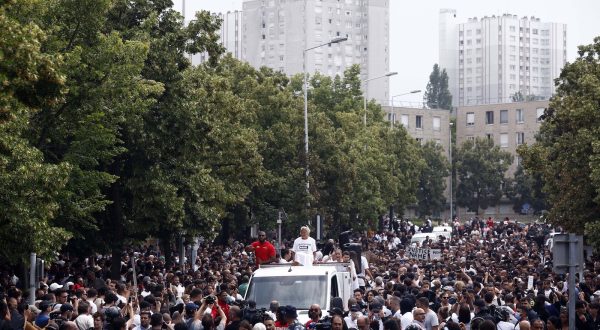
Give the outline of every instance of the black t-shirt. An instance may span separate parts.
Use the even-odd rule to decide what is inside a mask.
[[[238,321],[233,321],[228,325],[225,328],[225,330],[238,330],[241,322],[240,320],[236,320]]]
[[[12,329],[9,321],[2,319],[0,319],[0,330],[10,330]]]
[[[15,330],[23,330],[24,328],[25,320],[23,316],[16,310],[11,310],[11,320],[10,324],[12,329]]]

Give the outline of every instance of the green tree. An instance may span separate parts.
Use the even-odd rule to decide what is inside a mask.
[[[57,226],[54,220],[59,207],[59,197],[64,190],[71,167],[66,163],[56,165],[45,163],[42,153],[28,142],[26,133],[30,116],[41,108],[62,102],[64,91],[64,77],[56,70],[61,59],[41,52],[41,45],[46,35],[35,23],[23,24],[9,14],[14,8],[12,4],[1,4],[0,9],[0,30],[7,32],[0,40],[0,210],[0,260],[13,265],[24,262],[30,253],[34,252],[44,258],[52,258],[55,250],[61,248],[70,236],[67,231]]]
[[[429,81],[424,94],[424,101],[427,105],[428,108],[437,109],[435,108],[444,109],[452,109],[452,96],[449,90],[448,80],[448,76],[445,68],[440,71],[438,64],[434,64],[432,72],[429,77]]]
[[[519,153],[523,158],[523,167],[534,175],[540,175],[544,185],[543,190],[547,197],[547,202],[549,206],[548,221],[571,232],[592,234],[596,247],[600,246],[600,240],[595,239],[600,220],[598,216],[600,212],[600,107],[600,95],[598,91],[600,84],[600,37],[596,37],[591,45],[579,46],[579,57],[572,63],[567,64],[556,81],[557,90],[542,118],[543,122],[533,145],[520,147]]]
[[[479,214],[480,210],[496,205],[502,196],[502,185],[504,181],[504,176],[506,171],[514,159],[511,154],[494,145],[493,141],[488,139],[478,138],[474,140],[468,140],[463,143],[457,151],[456,156],[456,168],[458,180],[457,195],[457,205],[465,207],[469,210]]]
[[[399,211],[415,200],[415,191],[420,168],[423,164],[419,159],[415,140],[409,137],[403,127],[390,129],[389,124],[383,121],[383,112],[380,106],[373,103],[368,104],[368,126],[362,123],[361,91],[358,66],[354,66],[346,70],[343,77],[330,78],[318,75],[311,79],[312,89],[310,96],[314,109],[309,108],[311,128],[309,133],[314,142],[310,156],[310,166],[312,174],[311,195],[314,199],[314,207],[327,217],[328,222],[337,226],[337,230],[348,228],[363,229],[376,227],[379,216],[385,212],[390,205],[396,205]]]
[[[526,102],[534,101],[538,98],[533,94],[529,94],[525,95],[520,91],[517,92],[511,96],[512,102],[523,102],[528,101]]]
[[[510,198],[513,204],[513,210],[518,213],[523,212],[523,207],[526,203],[535,214],[547,208],[545,200],[545,196],[542,190],[542,183],[541,178],[538,174],[537,176],[531,175],[525,172],[522,166],[518,166],[513,179],[507,180],[505,186],[505,193],[508,198]]]
[[[446,199],[445,201],[444,191],[446,187],[446,179],[449,174],[449,165],[444,153],[443,148],[433,141],[429,141],[421,147],[421,156],[424,160],[425,164],[419,176],[419,185],[416,196],[417,200],[417,209],[420,215],[431,215],[440,213],[445,207]]]
[[[259,182],[253,186],[251,192],[243,203],[239,203],[232,207],[229,217],[233,222],[239,233],[248,224],[259,223],[262,229],[275,228],[278,210],[282,209],[287,212],[288,218],[283,227],[284,233],[289,228],[288,235],[297,235],[297,224],[306,224],[306,202],[304,165],[303,118],[301,110],[303,99],[294,96],[291,80],[284,74],[265,67],[256,70],[247,64],[226,57],[221,63],[228,63],[228,74],[231,80],[233,93],[244,101],[244,109],[255,117],[253,121],[245,122],[258,133],[257,145],[262,159],[263,171]]]
[[[118,256],[127,240],[144,239],[150,235],[160,237],[168,251],[169,243],[186,229],[185,234],[211,233],[223,215],[224,205],[237,201],[249,190],[235,181],[244,171],[231,171],[236,156],[246,156],[234,147],[252,144],[256,138],[234,123],[248,120],[240,115],[240,102],[232,95],[224,78],[207,68],[199,69],[194,76],[190,71],[190,64],[185,53],[207,51],[211,57],[210,66],[215,67],[224,48],[217,43],[219,21],[207,12],[198,13],[194,22],[184,28],[182,16],[172,9],[170,1],[102,1],[86,6],[75,0],[58,0],[43,3],[34,18],[51,33],[43,45],[47,51],[65,58],[65,64],[60,68],[66,78],[68,90],[64,103],[44,108],[33,118],[32,139],[52,163],[69,162],[74,168],[61,202],[56,222],[76,234],[71,244],[73,252],[88,253],[93,249],[108,249]],[[118,275],[119,260],[114,258],[113,274]],[[253,157],[248,157],[249,165],[257,167]],[[220,86],[224,90],[208,88],[204,86]]]
[[[524,96],[521,92],[522,91],[519,91],[517,92],[511,96],[513,102],[521,102],[525,101],[525,97]]]

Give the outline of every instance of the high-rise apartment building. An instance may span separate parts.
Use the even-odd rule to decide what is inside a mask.
[[[242,57],[242,21],[243,15],[242,11],[234,10],[236,11],[229,11],[225,13],[214,14],[221,19],[221,26],[218,32],[220,37],[219,40],[222,45],[226,48],[226,52],[231,53],[234,58],[241,59]],[[202,53],[196,54],[191,57],[192,64],[197,65],[208,60],[208,53],[204,52]]]
[[[555,91],[553,80],[558,77],[566,61],[566,24],[543,22],[534,17],[523,17],[507,14],[500,16],[483,17],[482,19],[471,18],[465,23],[459,23],[454,9],[441,9],[439,19],[439,65],[448,72],[450,92],[453,96],[453,106],[460,106],[511,102],[514,95],[520,92],[524,100],[548,100]]]
[[[303,53],[305,49],[325,43],[337,37],[348,37],[347,41],[318,48],[306,53],[306,71],[310,73],[319,72],[328,76],[343,75],[344,70],[354,64],[360,64],[362,81],[389,73],[389,0],[245,0],[243,4],[242,59],[256,67],[267,66],[291,75],[303,72]],[[386,104],[389,99],[389,87],[387,78],[371,80],[368,84],[367,97]]]

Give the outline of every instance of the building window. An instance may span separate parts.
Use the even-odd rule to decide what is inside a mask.
[[[465,137],[467,138],[467,141],[474,141],[475,140],[475,136],[470,135],[470,136]]]
[[[486,136],[487,140],[492,141],[493,141],[493,134],[491,133],[486,133]]]
[[[439,116],[434,116],[433,119],[433,130],[439,131],[441,126],[441,120]]]
[[[416,138],[417,143],[421,145],[422,145],[423,141],[423,138]]]
[[[500,146],[504,148],[508,147],[508,134],[506,133],[501,133],[500,136]]]
[[[500,110],[500,124],[507,124],[508,122],[508,110]]]
[[[467,114],[466,121],[466,125],[469,126],[474,126],[475,124],[475,114],[472,112],[468,112]]]
[[[493,125],[494,123],[494,112],[492,111],[486,111],[486,124],[489,125]]]
[[[402,114],[401,117],[401,124],[406,128],[410,127],[409,126],[409,115],[405,114]]]
[[[516,135],[516,144],[519,145],[523,144],[525,139],[525,137],[524,132],[517,132]]]
[[[516,109],[516,123],[524,123],[524,116],[523,109]]]
[[[541,122],[542,120],[541,116],[542,117],[544,113],[544,111],[546,109],[542,108],[537,108],[536,111],[536,120],[537,122]]]
[[[421,115],[417,115],[416,118],[416,123],[415,127],[418,129],[422,129],[423,128],[422,125],[422,117]]]

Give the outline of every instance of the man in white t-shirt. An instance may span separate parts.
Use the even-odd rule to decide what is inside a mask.
[[[306,226],[302,226],[300,232],[300,236],[294,242],[292,250],[295,252],[294,260],[300,264],[306,266],[311,266],[313,263],[317,249],[315,240],[309,236],[311,230]]]

